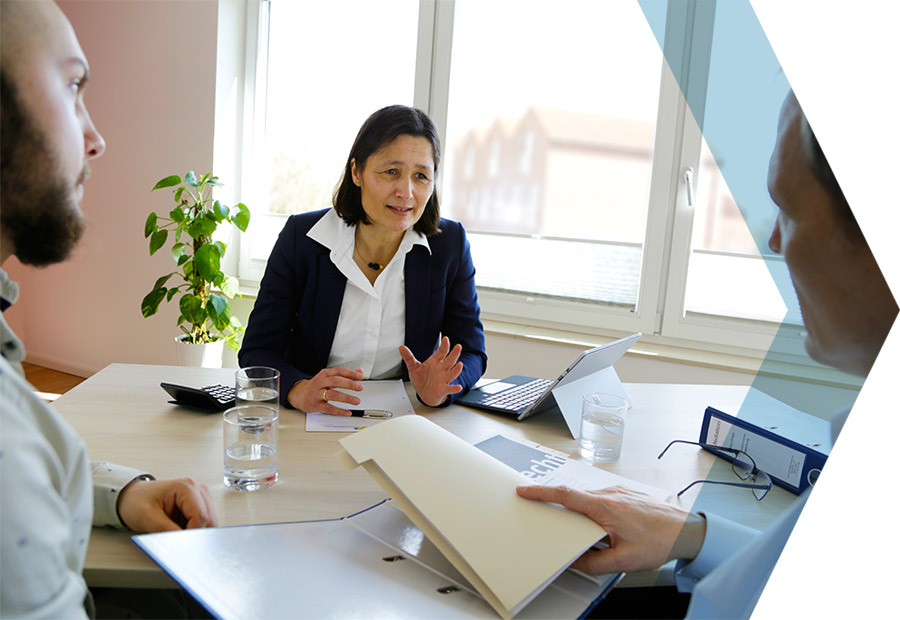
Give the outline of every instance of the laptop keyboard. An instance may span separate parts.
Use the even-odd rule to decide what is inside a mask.
[[[546,389],[552,382],[552,380],[542,379],[535,379],[531,381],[490,396],[482,400],[480,404],[512,411],[517,411],[526,407],[532,404],[543,394]]]

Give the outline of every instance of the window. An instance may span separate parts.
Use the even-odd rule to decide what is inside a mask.
[[[243,113],[255,139],[241,171],[242,196],[255,210],[255,220],[241,244],[241,279],[248,284],[258,280],[285,214],[328,207],[357,128],[370,113],[385,104],[409,103],[427,111],[441,130],[444,153],[438,183],[444,216],[463,221],[469,234],[484,318],[609,336],[640,330],[657,342],[718,349],[766,352],[787,311],[787,323],[801,323],[795,298],[785,294],[786,266],[764,244],[776,210],[754,220],[729,192],[730,171],[746,163],[724,161],[704,139],[684,95],[679,85],[685,68],[666,63],[657,40],[664,29],[666,41],[692,59],[688,100],[714,98],[723,70],[712,50],[723,11],[712,2],[654,4],[655,17],[648,24],[647,5],[631,0],[590,1],[464,0],[335,0],[325,3],[248,0],[248,28],[261,34],[247,56],[249,93],[255,103]],[[778,101],[764,127],[774,142],[778,106],[789,88],[775,61],[768,98]],[[754,156],[755,202],[769,201],[765,188],[767,154]],[[801,350],[799,329],[795,329],[793,350]]]
[[[453,34],[442,204],[445,215],[463,222],[469,232],[479,287],[484,291],[515,293],[552,299],[588,301],[633,311],[637,307],[648,207],[662,56],[637,2],[589,2],[564,0],[548,11],[545,3],[519,2],[512,11],[506,2],[456,2]]]
[[[391,103],[413,105],[419,0],[391,0],[387,2],[297,2],[276,0],[260,3],[258,16],[263,34],[258,46],[264,69],[256,75],[257,101],[263,110],[254,121],[254,135],[260,139],[248,171],[251,196],[245,201],[254,207],[253,229],[240,276],[258,280],[287,215],[328,208],[359,126],[375,110]]]
[[[745,220],[729,190],[715,160],[704,140],[701,158],[692,235],[692,244],[685,295],[685,313],[728,316],[743,319],[776,322],[783,320],[794,325],[802,325],[796,294],[789,297],[790,307],[786,306],[770,272],[779,272],[784,279],[788,277],[787,268],[782,257],[767,252],[760,254]],[[773,206],[772,218],[776,214]]]

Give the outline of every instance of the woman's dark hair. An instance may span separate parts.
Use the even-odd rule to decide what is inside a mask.
[[[361,189],[353,183],[351,162],[355,160],[358,173],[362,171],[371,155],[400,136],[422,137],[429,141],[433,149],[434,172],[436,182],[440,157],[440,143],[436,127],[431,119],[423,112],[415,108],[399,105],[393,105],[381,109],[372,114],[362,125],[350,151],[341,179],[335,189],[333,197],[333,205],[336,211],[348,225],[360,223],[370,224],[361,202]],[[436,190],[427,203],[423,213],[413,229],[426,237],[439,232],[440,212]]]

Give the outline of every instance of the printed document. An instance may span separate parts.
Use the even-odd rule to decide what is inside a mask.
[[[573,488],[587,491],[603,489],[614,486],[624,486],[649,495],[663,502],[672,494],[662,489],[627,478],[570,458],[565,454],[536,443],[508,438],[502,435],[497,435],[474,445],[479,449],[518,471],[530,479],[532,483],[547,486],[565,485]]]
[[[359,392],[338,388],[334,390],[357,396],[361,401],[358,405],[352,406],[346,403],[330,401],[330,404],[343,409],[366,410],[386,410],[392,413],[391,419],[402,416],[415,415],[414,409],[409,399],[402,380],[362,381],[363,390]],[[306,432],[354,432],[380,423],[386,420],[347,416],[339,416],[323,413],[308,413],[306,417]]]

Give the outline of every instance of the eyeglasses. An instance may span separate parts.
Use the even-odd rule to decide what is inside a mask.
[[[768,474],[758,469],[754,460],[745,452],[737,449],[705,443],[682,440],[672,440],[659,455],[657,459],[661,459],[666,452],[674,443],[681,443],[698,446],[715,452],[724,452],[733,456],[732,467],[735,474],[742,480],[747,482],[730,482],[711,480],[697,480],[691,483],[677,494],[679,497],[694,485],[706,483],[750,488],[757,500],[762,500],[772,487],[772,480]]]

